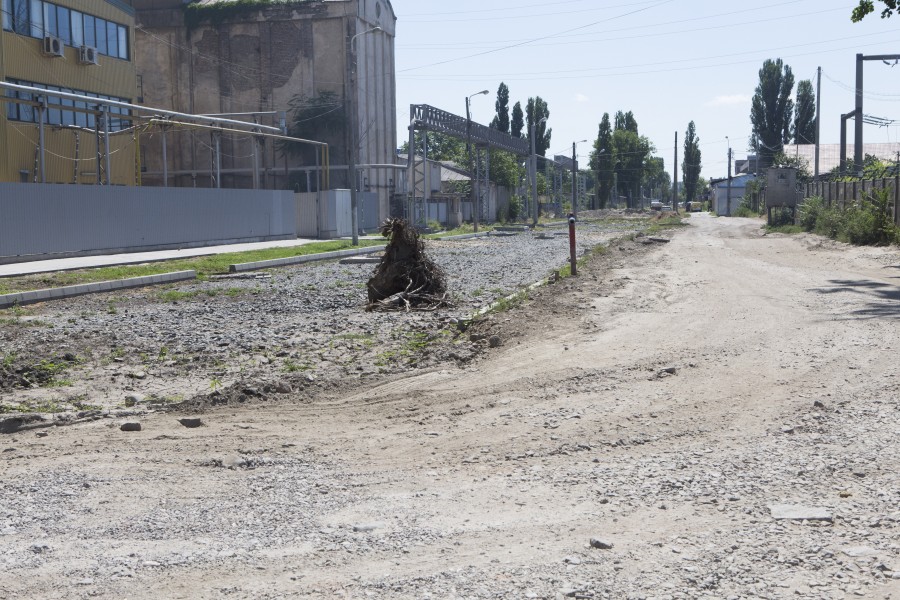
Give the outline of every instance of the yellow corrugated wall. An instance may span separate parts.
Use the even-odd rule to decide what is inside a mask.
[[[64,58],[45,57],[41,52],[41,40],[3,30],[0,34],[0,77],[4,81],[14,79],[63,87],[134,100],[137,96],[136,73],[133,60],[124,60],[103,55],[98,56],[99,65],[82,65],[78,63],[77,49],[66,45]],[[0,181],[20,182],[20,171],[29,171],[28,181],[33,180],[34,160],[38,137],[38,126],[33,123],[9,122],[6,118],[6,103],[2,103],[0,114]],[[75,178],[75,132],[45,125],[45,162],[47,182],[72,183]],[[112,135],[110,139],[112,171],[111,180],[113,184],[135,185],[134,145],[131,132]],[[74,1],[58,0],[54,3],[125,25],[129,28],[130,52],[134,47],[134,16],[117,8],[105,0],[84,0]],[[80,132],[78,175],[78,183],[94,183],[96,178],[92,173],[96,172],[96,139],[89,131]]]

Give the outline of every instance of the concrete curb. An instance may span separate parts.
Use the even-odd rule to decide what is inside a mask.
[[[347,257],[374,253],[375,252],[383,251],[387,244],[355,249],[344,250],[277,259],[236,264],[229,265],[229,272],[234,273],[245,272],[269,268],[301,264],[312,262],[330,260]]]
[[[490,236],[491,232],[480,232],[478,233],[464,234],[452,236],[433,238],[427,238],[428,240],[433,241],[456,240],[462,240],[471,239]]]
[[[548,277],[531,284],[516,292],[500,299],[474,312],[468,320],[473,320],[484,315],[489,313],[502,303],[512,301],[516,299],[524,292],[526,293],[547,285],[550,283],[550,278]]]
[[[99,282],[0,295],[0,308],[7,308],[17,305],[24,305],[53,300],[73,297],[88,294],[177,282],[196,279],[196,271],[190,270],[177,272],[118,280]]]

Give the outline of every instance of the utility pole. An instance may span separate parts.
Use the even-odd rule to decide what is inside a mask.
[[[676,130],[675,135],[673,174],[673,194],[672,205],[676,214],[678,214],[678,133]]]
[[[732,181],[731,167],[732,161],[732,151],[729,143],[728,152],[728,160],[727,175],[728,179],[727,184],[727,197],[726,212],[726,216],[731,216],[731,203]]]
[[[471,141],[471,126],[470,99],[477,95],[485,95],[489,93],[489,90],[484,90],[470,95],[466,97],[466,130],[467,142],[466,146],[467,156],[470,164],[472,164]],[[478,231],[478,222],[480,209],[478,196],[475,192],[475,185],[470,176],[470,194],[472,197],[473,221],[473,229],[476,234]]]
[[[572,214],[577,220],[577,165],[576,142],[573,142],[572,147]]]
[[[822,69],[820,65],[817,70],[817,82],[816,101],[817,105],[816,112],[816,129],[815,152],[815,160],[814,173],[815,181],[818,182],[820,173],[820,147],[821,113],[821,81]]]
[[[858,175],[862,174],[864,157],[863,152],[863,61],[879,61],[900,60],[900,54],[884,55],[872,55],[868,56],[858,53],[856,56],[856,87],[855,94],[856,98],[855,109],[855,131],[854,166]]]
[[[345,78],[345,87],[344,91],[347,129],[346,135],[348,174],[348,185],[350,189],[352,242],[352,246],[358,246],[357,202],[358,202],[356,186],[355,135],[355,120],[353,97],[353,64],[355,57],[353,51],[354,32],[356,23],[354,19],[347,18],[347,40]],[[414,152],[411,147],[410,152]]]

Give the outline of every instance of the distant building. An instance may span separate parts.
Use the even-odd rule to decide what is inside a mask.
[[[745,174],[732,177],[730,196],[728,189],[728,179],[712,179],[710,182],[710,192],[709,196],[713,208],[718,216],[731,216],[737,210],[746,191],[748,183],[757,180],[754,175]]]
[[[900,150],[900,143],[870,143],[863,145],[863,156],[872,155],[887,163],[893,163],[897,158],[897,154]],[[815,144],[790,144],[784,146],[784,155],[799,158],[807,167],[811,175],[815,173]],[[820,176],[828,173],[839,166],[841,151],[840,144],[821,144],[820,149]],[[758,168],[756,155],[750,155],[745,159],[735,160],[734,170],[735,174],[752,173],[757,173]],[[852,160],[854,155],[854,144],[848,143],[846,153],[847,159]]]
[[[188,6],[204,6],[199,19],[187,19],[183,0],[133,0],[137,13],[137,71],[143,83],[143,99],[147,105],[193,114],[231,114],[242,120],[253,120],[253,113],[290,112],[291,103],[330,93],[336,100],[325,112],[341,112],[343,108],[351,38],[356,55],[355,96],[356,113],[350,117],[356,126],[359,151],[357,165],[380,165],[359,169],[360,186],[378,194],[382,216],[386,217],[397,171],[383,166],[396,163],[396,105],[394,55],[395,15],[389,0],[300,0],[267,4],[248,3],[242,8],[231,5],[227,12],[216,12],[217,0],[203,0]],[[262,173],[259,186],[267,189],[306,188],[306,173],[315,168],[315,159],[305,159],[305,163],[288,165],[274,143],[268,142],[258,151],[251,136],[221,136],[222,186],[244,188],[254,186],[255,159]],[[170,186],[210,186],[211,137],[208,131],[172,131],[167,156]],[[346,156],[346,131],[341,124],[321,133],[318,140],[330,143],[331,187],[349,187]],[[142,145],[145,184],[161,185],[162,157],[158,136]],[[277,115],[259,115],[260,123],[278,126]]]
[[[39,0],[2,0],[2,28],[0,32],[0,81],[96,98],[98,103],[33,94],[24,91],[0,90],[0,95],[32,103],[5,102],[0,115],[0,182],[40,182],[39,127],[40,103],[46,102],[44,121],[44,178],[47,183],[95,183],[106,180],[106,161],[98,159],[98,140],[103,128],[96,112],[82,112],[95,109],[103,99],[132,103],[137,95],[133,45],[134,13],[130,3],[119,0],[61,0],[54,2]],[[135,184],[135,160],[131,145],[129,109],[112,107],[110,111],[110,184],[129,185]]]

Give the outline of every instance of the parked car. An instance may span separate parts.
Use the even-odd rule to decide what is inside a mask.
[[[651,200],[650,206],[651,210],[662,210],[663,206],[662,202],[657,200],[653,200],[652,202]]]

